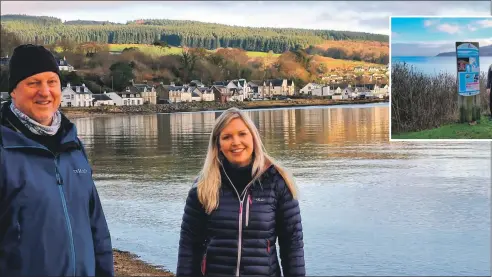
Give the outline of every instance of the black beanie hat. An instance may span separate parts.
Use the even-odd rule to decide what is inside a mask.
[[[60,73],[58,65],[52,53],[44,47],[30,44],[24,44],[26,45],[21,45],[15,48],[9,64],[9,94],[13,91],[19,82],[33,75],[44,72],[56,72],[60,77]]]

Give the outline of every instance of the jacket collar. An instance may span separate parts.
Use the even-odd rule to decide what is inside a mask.
[[[9,108],[11,101],[8,101],[1,106],[0,111],[0,146],[3,146],[5,148],[46,148],[37,142],[32,140],[28,138],[20,131],[5,117],[6,109],[10,109]],[[62,121],[61,126],[62,130],[61,149],[71,148],[73,146],[80,148],[81,146],[79,141],[77,137],[77,131],[75,125],[67,118],[62,114]]]

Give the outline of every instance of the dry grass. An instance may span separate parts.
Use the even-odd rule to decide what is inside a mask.
[[[142,261],[135,255],[129,252],[114,249],[113,252],[114,262],[115,276],[175,276],[170,272],[155,266],[150,265]]]
[[[391,114],[392,133],[418,131],[436,128],[446,124],[453,123],[457,121],[459,117],[458,102],[458,95],[456,89],[456,76],[449,74],[442,73],[435,76],[430,76],[416,70],[405,63],[392,64]],[[485,75],[482,73],[481,80],[483,85],[481,89],[481,105],[482,113],[486,113],[488,104],[485,93]]]

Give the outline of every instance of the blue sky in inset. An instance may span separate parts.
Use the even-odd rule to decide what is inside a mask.
[[[454,51],[455,41],[475,41],[480,43],[480,46],[492,45],[492,17],[471,18],[435,18],[431,17],[409,18],[391,18],[391,42],[392,56],[434,56],[442,52],[450,51]]]

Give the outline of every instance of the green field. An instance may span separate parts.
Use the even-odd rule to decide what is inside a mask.
[[[155,56],[174,55],[172,54],[178,55],[182,53],[182,48],[176,47],[169,47],[171,48],[164,47],[160,47],[152,45],[134,44],[109,44],[109,47],[110,51],[121,51],[125,49],[126,48],[134,47],[138,48],[142,52],[151,56]]]
[[[492,139],[492,121],[488,120],[488,116],[482,116],[481,120],[475,125],[471,125],[463,123],[457,123],[445,125],[435,129],[426,130],[417,132],[412,132],[396,134],[392,134],[391,138],[394,139]]]
[[[174,55],[172,54],[178,55],[182,53],[182,48],[178,47],[169,47],[171,48],[164,47],[160,47],[152,45],[132,44],[109,44],[110,51],[121,51],[126,48],[135,47],[141,51],[149,55],[153,56]],[[269,53],[263,52],[247,51],[247,55],[251,58],[262,57],[267,57]],[[275,54],[274,52],[273,57],[277,57],[281,54]],[[208,52],[215,52],[215,50],[208,50]]]

